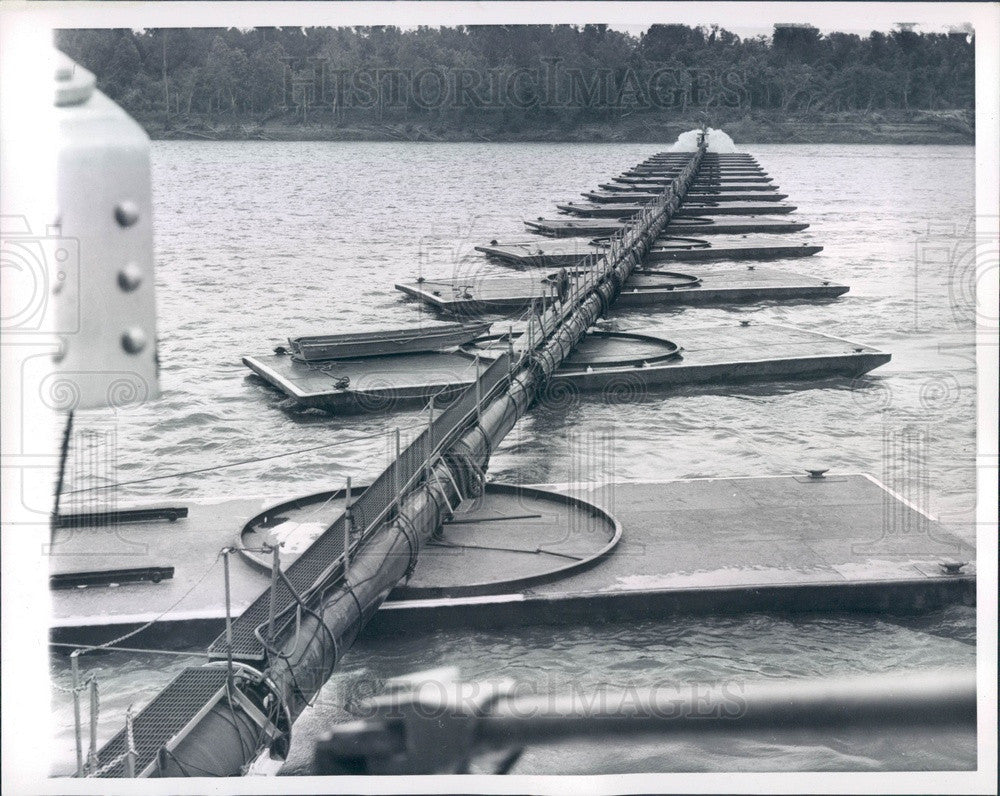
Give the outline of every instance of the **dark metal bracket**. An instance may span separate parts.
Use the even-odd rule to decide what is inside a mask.
[[[147,567],[84,571],[56,574],[50,576],[49,588],[54,590],[139,582],[147,582],[158,583],[165,579],[172,579],[174,575],[174,567]]]
[[[165,520],[172,522],[188,516],[188,507],[157,507],[153,508],[130,509],[111,511],[86,512],[69,514],[63,514],[53,517],[53,528],[81,528]]]

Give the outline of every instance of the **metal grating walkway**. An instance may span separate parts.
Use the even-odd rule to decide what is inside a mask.
[[[133,719],[133,732],[136,751],[135,771],[137,776],[148,774],[148,769],[155,765],[159,751],[197,719],[213,707],[225,692],[228,671],[220,667],[192,667],[184,670]],[[105,778],[120,778],[125,776],[124,755],[127,749],[126,729],[122,729],[98,753],[98,765],[122,758],[119,762],[96,775]]]

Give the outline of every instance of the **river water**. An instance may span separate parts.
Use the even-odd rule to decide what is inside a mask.
[[[419,412],[340,418],[296,410],[247,374],[241,355],[268,352],[290,335],[416,324],[431,319],[419,305],[403,300],[392,284],[422,275],[509,271],[475,256],[476,243],[527,239],[521,219],[553,215],[555,201],[569,200],[653,153],[649,145],[270,142],[157,142],[152,144],[162,398],[145,406],[77,414],[77,427],[113,438],[113,456],[90,455],[82,438],[70,463],[67,488],[144,479],[331,443],[338,447],[193,475],[160,479],[100,492],[102,505],[260,496],[278,499],[339,486],[348,475],[360,480],[384,466],[388,430],[420,423]],[[974,263],[974,150],[968,147],[802,145],[749,147],[812,227],[794,238],[824,244],[820,255],[774,266],[847,283],[851,293],[828,303],[783,302],[718,308],[628,311],[608,318],[611,329],[656,329],[676,339],[688,328],[750,320],[799,326],[889,350],[894,360],[863,379],[757,385],[636,395],[628,402],[589,398],[537,407],[503,442],[490,465],[493,478],[531,483],[614,478],[620,481],[793,473],[818,463],[840,472],[870,472],[967,539],[973,538],[975,468]],[[341,713],[342,697],[359,681],[455,663],[468,677],[512,676],[548,691],[571,685],[605,687],[890,671],[974,664],[974,609],[957,607],[906,623],[848,616],[701,619],[615,626],[525,629],[514,634],[441,632],[417,641],[365,643],[354,649],[319,700],[299,721],[288,774],[307,771],[312,738]],[[970,733],[785,735],[643,743],[609,741],[528,750],[515,773],[729,770],[883,770],[975,767],[975,745]],[[192,658],[122,654],[91,658],[102,681],[102,739],[119,727],[126,704],[146,700]],[[72,758],[71,713],[63,693],[54,698],[55,755],[64,763]],[[92,492],[70,499],[66,507],[93,507]],[[66,685],[65,663],[54,659],[55,682]]]

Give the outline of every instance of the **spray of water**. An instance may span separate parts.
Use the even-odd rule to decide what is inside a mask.
[[[707,136],[708,146],[707,152],[724,153],[734,153],[738,151],[731,137],[723,131],[712,128],[708,128]],[[680,134],[677,141],[672,146],[670,151],[677,152],[691,152],[696,151],[700,130],[695,129]]]

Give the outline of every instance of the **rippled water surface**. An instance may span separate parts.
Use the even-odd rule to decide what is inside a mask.
[[[156,142],[153,148],[163,398],[147,407],[78,415],[78,426],[116,431],[116,468],[95,474],[86,457],[76,457],[68,477],[71,487],[89,486],[97,475],[120,483],[331,443],[338,447],[244,466],[122,487],[118,503],[256,496],[282,498],[324,489],[375,472],[384,463],[387,430],[421,422],[417,412],[338,419],[300,411],[247,375],[240,356],[267,352],[290,335],[416,324],[430,317],[392,287],[416,275],[508,271],[473,257],[472,246],[492,239],[524,240],[522,218],[552,215],[554,202],[571,199],[654,152],[646,145],[279,143]],[[655,329],[682,343],[684,328],[753,321],[789,324],[858,341],[893,352],[893,362],[862,379],[757,385],[639,395],[631,402],[604,402],[598,397],[537,407],[503,442],[490,467],[494,478],[544,482],[613,477],[621,481],[797,472],[816,463],[841,471],[871,472],[968,539],[974,506],[974,431],[973,264],[968,229],[973,219],[974,152],[968,147],[760,146],[751,149],[812,227],[796,239],[824,244],[821,255],[772,266],[848,283],[852,291],[837,301],[616,313],[608,319],[613,329]],[[352,653],[315,708],[300,719],[290,772],[304,771],[315,734],[340,713],[338,697],[354,678],[387,676],[453,662],[472,678],[507,674],[553,690],[572,683],[637,685],[750,677],[795,677],[973,664],[973,609],[956,608],[908,625],[857,617],[703,619],[635,625],[523,630],[516,633],[440,633],[420,641],[364,643]],[[724,770],[967,768],[975,764],[974,738],[960,733],[808,736],[676,740],[669,743],[606,742],[530,750],[515,770],[521,773]],[[93,658],[102,673],[102,731],[110,735],[128,702],[148,699],[186,660],[139,655]],[[70,713],[62,695],[55,695],[60,747],[71,755]],[[591,435],[611,435],[613,455],[581,457]]]

